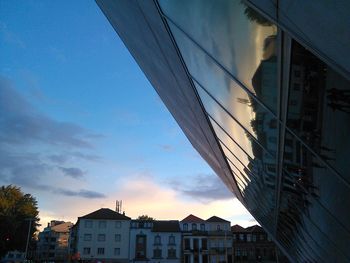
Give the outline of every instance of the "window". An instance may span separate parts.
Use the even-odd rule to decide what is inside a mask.
[[[161,243],[161,238],[158,234],[156,237],[155,235],[154,244],[156,245],[160,245]]]
[[[51,237],[50,241],[52,242],[56,242],[56,238],[55,237]]]
[[[10,253],[8,254],[8,258],[13,258],[14,256],[14,254]]]
[[[192,230],[197,230],[197,224],[193,223],[192,224]]]
[[[106,228],[106,221],[99,221],[99,228]]]
[[[55,245],[51,245],[50,244],[49,249],[55,249]]]
[[[252,236],[252,241],[255,242],[256,242],[256,235],[254,233]]]
[[[98,234],[98,241],[105,241],[106,237],[105,234]]]
[[[247,242],[251,242],[251,234],[247,234]]]
[[[84,247],[83,250],[83,254],[85,255],[89,255],[91,252],[91,248],[89,247]]]
[[[115,224],[115,228],[121,228],[121,222],[120,221],[116,221]],[[135,225],[134,227],[136,227]],[[134,224],[135,224],[135,223],[134,222]]]
[[[205,231],[205,225],[204,224],[200,224],[200,229],[201,231]]]
[[[121,235],[120,234],[116,234],[115,236],[115,240],[116,242],[120,242],[121,240]]]
[[[239,234],[239,239],[240,241],[244,241],[244,234]]]
[[[98,248],[97,250],[97,254],[100,255],[104,255],[104,248]]]
[[[193,249],[195,250],[199,250],[199,240],[196,238],[194,238],[193,241]]]
[[[84,223],[85,228],[92,228],[92,224],[93,226],[92,220],[86,220]]]
[[[217,231],[221,231],[221,229],[220,225],[217,225]]]
[[[293,86],[294,90],[299,91],[300,89],[300,84],[298,83],[294,83]]]
[[[176,249],[170,248],[172,249],[168,249],[168,258],[176,258]]]
[[[170,237],[169,235],[169,245],[175,245],[175,238],[172,234]]]
[[[183,225],[183,229],[184,231],[188,231],[188,224],[186,223],[184,224]]]
[[[162,250],[160,249],[154,249],[153,252],[153,258],[161,258],[162,256]]]
[[[202,256],[202,263],[208,263],[209,262],[208,257],[208,255],[204,254]],[[229,262],[231,262],[230,260]]]
[[[236,237],[237,239],[236,234],[232,234],[234,235],[231,237],[233,237],[233,241],[236,241]]]
[[[260,241],[266,240],[265,239],[265,238],[264,234],[260,234]]]
[[[146,236],[144,235],[137,235],[136,238],[136,246],[135,257],[138,259],[142,259],[146,258]]]
[[[114,248],[114,255],[120,255],[120,248]]]
[[[92,234],[84,234],[84,241],[91,241],[92,237]]]
[[[202,239],[202,248],[203,250],[207,250],[207,239],[203,238]]]
[[[190,239],[186,238],[185,240],[184,238],[184,248],[185,250],[189,250],[190,248]]]
[[[51,258],[55,257],[55,253],[49,253],[49,257]]]
[[[301,71],[299,70],[295,70],[294,73],[295,78],[296,77],[300,77],[301,75]]]
[[[16,254],[16,258],[18,259],[21,258],[21,254]]]

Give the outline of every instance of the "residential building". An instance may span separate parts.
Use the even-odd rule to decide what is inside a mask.
[[[70,229],[73,225],[73,223],[56,220],[52,220],[48,225],[43,231],[39,233],[38,238],[37,247],[36,260],[43,262],[66,262],[68,259],[68,245],[69,233]]]
[[[292,262],[350,262],[350,210],[345,208],[350,207],[350,167],[349,163],[350,143],[350,61],[349,57],[350,1],[248,0],[197,1],[193,0],[133,0],[127,1],[97,0],[98,4],[194,147],[208,163],[233,194],[249,211]]]
[[[230,222],[216,216],[213,216],[206,220],[208,232],[209,254],[209,263],[232,263],[232,235],[230,227]]]
[[[152,220],[148,221],[142,220],[132,220],[130,228],[130,258],[131,262],[136,262],[140,263],[144,262],[153,263],[179,263],[181,258],[181,233],[179,225],[179,221],[174,220],[168,221]]]
[[[288,262],[287,258],[282,254],[266,232],[260,226],[256,225],[244,228],[239,225],[235,225],[231,227],[233,240],[234,260],[235,263],[253,263],[257,262],[268,263],[280,262],[281,263]]]
[[[194,215],[191,214],[179,222],[182,233],[182,263],[209,263],[209,258],[208,235],[208,226],[206,223],[206,221]]]
[[[72,241],[69,243],[72,245],[71,250],[73,260],[93,261],[100,261],[106,263],[120,263],[129,262],[129,241],[130,219],[129,217],[107,208],[102,208],[79,218],[76,224],[72,230],[71,237]]]

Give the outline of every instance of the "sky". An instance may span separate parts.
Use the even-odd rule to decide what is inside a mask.
[[[0,185],[14,184],[37,198],[42,227],[54,219],[76,222],[77,218],[103,207],[115,209],[115,200],[123,200],[122,210],[133,219],[144,213],[157,219],[182,219],[191,213],[205,219],[215,215],[231,221],[231,225],[238,224],[248,226],[257,223],[254,219],[219,179],[191,145],[115,32],[94,1],[34,1],[0,0]]]

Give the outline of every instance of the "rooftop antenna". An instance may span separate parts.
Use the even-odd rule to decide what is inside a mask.
[[[116,200],[116,212],[121,213],[122,209],[122,200],[118,201],[120,200]]]

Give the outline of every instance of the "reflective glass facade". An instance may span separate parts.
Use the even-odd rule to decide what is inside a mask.
[[[280,26],[272,14],[266,15],[249,1],[233,0],[228,1],[188,0],[131,1],[125,7],[125,11],[140,15],[143,20],[136,26],[121,15],[116,15],[118,6],[107,0],[104,7],[101,1],[102,10],[112,10],[106,14],[132,53],[191,142],[258,221],[273,237],[292,262],[350,262],[350,181],[350,81],[350,75],[335,69],[334,64],[319,58],[323,50],[313,50],[295,40],[285,26]],[[155,49],[153,57],[143,54],[143,47]],[[146,45],[136,44],[135,38],[148,40]],[[184,104],[178,102],[184,98]],[[163,72],[169,67],[168,73]]]

